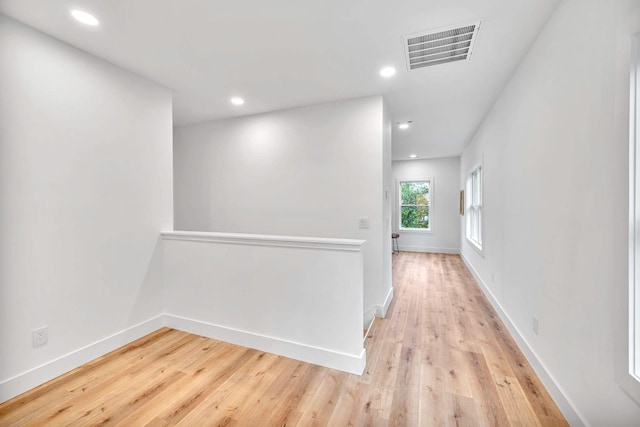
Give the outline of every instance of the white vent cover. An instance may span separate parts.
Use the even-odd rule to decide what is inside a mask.
[[[409,71],[429,66],[470,59],[480,26],[481,21],[477,21],[469,24],[431,30],[409,35],[404,37],[404,45],[407,67]]]

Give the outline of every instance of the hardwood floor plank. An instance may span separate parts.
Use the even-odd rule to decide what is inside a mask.
[[[270,396],[272,401],[282,397],[287,404],[283,405],[277,405],[272,409],[269,417],[265,419],[266,425],[276,425],[280,426],[287,425],[293,414],[294,410],[299,403],[303,395],[307,389],[314,375],[317,375],[321,368],[317,366],[310,365],[305,363],[300,363],[296,369],[292,374],[292,378],[298,378],[298,381],[278,381],[284,377],[281,375],[276,382],[279,387],[275,387],[270,391],[274,392]]]
[[[420,369],[421,355],[419,350],[412,346],[405,346],[402,350],[400,368],[396,380],[390,413],[388,419],[393,421],[396,426],[411,426],[416,425],[419,416],[420,382]]]
[[[371,410],[370,403],[367,399],[367,392],[370,388],[370,385],[359,382],[356,376],[352,376],[347,382],[332,415],[331,416],[327,425],[332,426],[357,426],[364,425],[364,418]]]
[[[486,424],[490,426],[499,426],[508,425],[509,423],[504,407],[502,406],[495,382],[491,373],[482,354],[470,352],[466,352],[465,355],[468,366],[467,374],[471,387],[473,396],[484,396],[482,400],[477,400],[480,412],[483,413],[486,420]]]
[[[82,416],[73,418],[73,422],[65,424],[72,427],[80,427],[90,425],[113,425],[126,418],[133,413],[139,408],[143,407],[161,392],[165,390],[170,390],[177,380],[185,376],[183,372],[172,370],[161,370],[152,378],[147,379],[149,386],[132,394],[125,389],[120,393],[116,394],[112,399],[102,402],[97,406],[92,409],[86,411]]]
[[[465,356],[464,352],[453,348],[449,348],[447,362],[444,366],[440,366],[445,374],[443,379],[445,391],[458,396],[473,397],[473,393],[469,381],[468,375],[470,371],[465,365]]]
[[[114,424],[124,426],[132,426],[145,425],[163,414],[176,412],[181,414],[185,413],[185,401],[189,401],[187,395],[192,398],[194,389],[198,389],[199,385],[207,381],[212,370],[208,366],[212,357],[218,357],[226,360],[233,361],[233,355],[241,352],[242,348],[229,346],[221,342],[216,342],[203,337],[198,337],[195,346],[196,354],[192,357],[192,361],[187,363],[182,371],[184,375],[180,378],[169,388],[165,388],[150,398],[148,402],[132,411]]]
[[[176,389],[162,411],[150,421],[149,425],[176,425],[186,417],[195,409],[206,403],[210,393],[215,392],[224,384],[253,356],[255,351],[237,346],[230,346],[225,353],[212,355],[210,362],[210,369],[198,371],[190,376],[192,380],[185,383],[181,389]]]
[[[334,411],[346,384],[343,374],[337,371],[324,369],[319,371],[307,389],[307,393],[300,400],[300,407],[304,407],[305,411],[299,411],[291,420],[291,425],[320,426],[328,425],[330,419]]]
[[[421,364],[420,371],[420,395],[418,421],[417,425],[424,426],[441,426],[446,425],[445,416],[446,400],[447,396],[444,389],[444,384],[442,379],[444,375],[441,368],[434,366],[425,364]]]
[[[471,427],[486,425],[486,424],[483,418],[476,409],[476,402],[471,398],[454,394],[447,394],[448,400],[448,416],[446,424],[450,426]]]
[[[512,377],[494,377],[497,385],[498,394],[507,414],[507,416],[511,425],[520,425],[528,427],[536,427],[541,425],[540,421],[525,396],[516,378]]]
[[[218,400],[215,405],[202,405],[194,409],[189,417],[184,419],[183,425],[200,425],[200,421],[194,423],[193,420],[203,420],[213,425],[224,424],[228,419],[237,420],[245,420],[255,412],[260,412],[260,408],[266,404],[271,404],[271,402],[266,402],[265,395],[273,387],[275,382],[281,375],[282,370],[287,367],[286,358],[262,352],[257,352],[247,365],[252,369],[240,368],[237,377],[239,381],[233,383],[233,387],[228,388],[228,392],[223,399]],[[227,390],[226,386],[231,383],[225,383],[225,393]],[[218,390],[214,394],[218,394]]]
[[[393,256],[394,297],[385,319],[376,319],[366,337],[367,365],[361,377],[166,328],[153,333],[0,405],[0,426],[116,425],[121,426],[413,426],[567,426],[566,421],[464,265],[458,255],[403,253]]]

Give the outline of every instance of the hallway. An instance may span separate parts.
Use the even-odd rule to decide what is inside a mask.
[[[396,372],[396,394],[405,389],[406,395],[395,400],[391,407],[404,406],[408,420],[407,425],[501,425],[546,426],[567,425],[567,423],[458,255],[411,253],[404,252],[394,258],[393,272],[395,296],[388,318],[379,323],[378,333],[385,346],[393,346],[394,355],[401,353],[398,359],[387,358],[386,365]]]
[[[1,405],[0,422],[2,426],[25,425],[240,425],[244,426],[323,425],[339,426],[390,425],[424,426],[481,425],[562,426],[566,422],[464,266],[459,256],[403,252],[393,258],[395,298],[386,319],[377,319],[366,340],[367,368],[361,377],[165,328],[113,352]]]

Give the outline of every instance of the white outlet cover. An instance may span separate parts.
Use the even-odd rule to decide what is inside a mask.
[[[369,218],[367,217],[361,217],[363,218],[359,218],[359,228],[362,229],[368,229],[369,227]]]
[[[47,343],[48,341],[48,329],[46,326],[32,331],[33,348],[34,347],[38,347],[43,345]]]

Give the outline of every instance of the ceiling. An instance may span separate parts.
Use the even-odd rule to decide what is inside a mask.
[[[264,112],[336,100],[383,94],[394,122],[412,120],[409,130],[393,129],[393,160],[406,160],[412,152],[420,158],[458,156],[555,8],[559,0],[274,0],[270,1],[250,0],[223,1],[208,0],[0,0],[0,12],[61,40],[156,82],[172,90],[176,125]],[[461,61],[410,71],[405,66],[402,37],[419,31],[472,21],[483,20],[471,61]],[[75,7],[95,14],[101,26],[90,28],[71,20],[69,12]],[[398,73],[390,79],[381,78],[378,71],[385,65],[394,65]],[[240,108],[229,103],[231,96],[241,96],[247,101]]]

